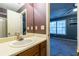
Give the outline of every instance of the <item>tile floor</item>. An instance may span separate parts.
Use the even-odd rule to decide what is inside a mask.
[[[77,41],[73,41],[67,40],[58,39],[50,38],[50,52],[51,50],[50,55],[53,56],[76,56],[76,55],[77,51],[76,53],[77,45]]]

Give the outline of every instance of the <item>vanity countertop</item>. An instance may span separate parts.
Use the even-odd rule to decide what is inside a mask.
[[[31,44],[23,47],[19,47],[19,48],[18,47],[15,48],[15,47],[11,47],[9,44],[12,42],[13,42],[13,41],[5,42],[5,43],[0,43],[0,56],[14,56],[46,40],[46,36],[44,35],[39,34],[37,35],[37,34],[34,34],[33,36],[30,37],[31,36],[27,37],[27,39],[33,39],[34,38],[34,40],[37,40],[34,43]],[[34,37],[36,37],[35,39]],[[14,41],[15,41],[15,40]]]

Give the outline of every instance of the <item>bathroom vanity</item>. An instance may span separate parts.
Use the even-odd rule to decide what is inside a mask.
[[[47,39],[46,39],[46,35],[43,34],[35,34],[35,35],[33,34],[33,36],[32,35],[31,36],[27,36],[28,34],[26,36],[25,38],[27,39],[25,41],[28,41],[28,42],[24,42],[24,41],[18,41],[19,42],[22,44],[18,45],[19,43],[15,45],[10,45],[13,44],[13,42],[17,43],[16,37],[15,39],[13,38],[14,39],[10,38],[10,39],[12,39],[12,41],[5,42],[0,44],[0,56],[46,56],[47,55]],[[28,43],[31,40],[33,41],[31,43]],[[24,43],[27,43],[24,45]],[[20,46],[20,45],[22,45]],[[9,39],[9,38],[8,38]],[[23,43],[23,44],[22,43]]]

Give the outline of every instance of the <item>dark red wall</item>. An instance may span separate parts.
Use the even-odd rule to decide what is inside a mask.
[[[31,30],[31,26],[33,26],[33,16],[34,18],[33,13],[33,4],[26,4],[27,12],[27,19],[26,17],[27,21],[27,27],[29,27],[29,31],[28,29],[27,32],[33,32],[35,31]]]
[[[38,3],[34,4],[34,25],[39,27],[37,28],[39,29],[35,30],[35,33],[46,33],[46,5],[42,3]],[[45,26],[45,30],[41,30],[41,25],[44,25]]]
[[[25,5],[27,6],[27,25],[28,27],[29,25],[30,29],[26,31],[30,32],[39,33],[45,34],[46,32],[46,4],[42,3],[35,3],[33,4],[29,4]],[[43,30],[41,30],[41,25],[44,25],[45,29]],[[37,28],[39,29],[35,30],[35,26],[39,27]],[[31,25],[32,27],[33,25],[33,30],[31,30]]]

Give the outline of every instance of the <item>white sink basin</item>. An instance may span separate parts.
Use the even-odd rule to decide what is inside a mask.
[[[29,39],[25,39],[21,41],[14,41],[10,43],[10,46],[15,47],[23,47],[33,43],[35,41],[30,39]]]

